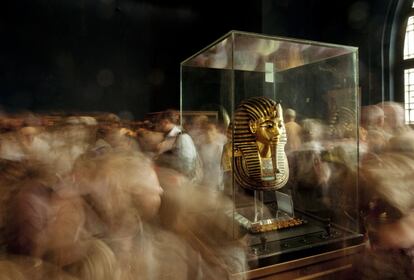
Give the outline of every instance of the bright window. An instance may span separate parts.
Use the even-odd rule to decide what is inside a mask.
[[[408,15],[406,24],[407,23],[405,32],[404,45],[403,59],[406,63],[404,69],[404,95],[405,117],[405,122],[408,124],[414,124],[414,69],[412,66],[414,62],[414,11],[411,11]],[[411,7],[414,8],[414,0]]]
[[[410,123],[414,121],[414,68],[410,68],[412,69],[405,69],[404,72],[404,90],[405,94],[404,98],[405,102],[405,115],[406,123]]]
[[[414,16],[410,16],[408,19],[406,31],[405,35],[404,50],[404,59],[409,59],[414,58]]]

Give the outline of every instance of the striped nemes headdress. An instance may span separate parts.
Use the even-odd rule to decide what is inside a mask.
[[[274,170],[274,180],[264,180],[262,176],[262,168],[255,135],[251,129],[251,124],[257,124],[265,121],[269,119],[279,118],[283,122],[283,114],[281,104],[267,97],[253,97],[245,100],[237,107],[232,128],[233,128],[232,137],[234,153],[234,169],[236,182],[243,188],[258,190],[268,190],[279,189],[285,185],[288,179],[289,175],[288,163],[284,149],[287,139],[284,123],[280,129],[281,134],[278,141],[271,141],[272,159]]]

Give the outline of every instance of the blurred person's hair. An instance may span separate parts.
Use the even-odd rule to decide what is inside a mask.
[[[180,115],[179,111],[173,109],[169,109],[162,112],[161,113],[159,117],[159,120],[163,120],[164,119],[169,121],[176,125],[179,124],[180,120]]]
[[[208,124],[209,120],[207,115],[201,114],[202,115],[197,115],[192,118],[192,125],[201,127],[202,128],[206,125]]]
[[[301,121],[302,128],[302,137],[304,142],[321,140],[326,132],[323,123],[318,119],[314,119],[308,118]]]
[[[3,280],[24,280],[29,279],[24,276],[24,274],[21,269],[18,265],[11,261],[5,260],[0,260],[0,279]]]
[[[7,249],[13,253],[24,254],[32,256],[41,257],[47,250],[46,246],[48,238],[47,227],[50,218],[51,210],[50,199],[54,186],[56,186],[59,179],[47,165],[36,164],[38,165],[27,165],[28,169],[25,176],[15,184],[16,192],[12,194],[6,205],[6,214],[5,218],[7,225],[5,232],[7,243]]]
[[[136,151],[140,149],[136,137],[135,132],[132,131],[126,128],[117,127],[109,126],[100,126],[97,131],[96,136],[97,141],[102,140],[109,144],[112,148],[116,148],[128,150]]]
[[[155,152],[157,151],[157,147],[164,139],[164,135],[163,133],[143,128],[141,128],[137,130],[137,138],[136,138],[139,144],[140,148],[143,152]]]
[[[110,125],[108,124],[116,125],[120,125],[121,121],[121,118],[115,114],[113,113],[100,113],[93,117],[98,121],[99,124],[103,124]]]
[[[366,105],[368,106],[363,106],[361,109],[361,124],[364,128],[368,129],[382,127],[384,119],[384,111],[380,106],[376,105]]]
[[[152,185],[158,183],[150,181],[155,178],[150,178],[148,171],[153,169],[152,162],[140,152],[136,152],[114,149],[103,154],[93,155],[89,154],[82,157],[76,162],[73,170],[73,174],[78,185],[81,193],[88,194],[88,201],[102,219],[110,225],[114,223],[119,223],[130,215],[138,214],[139,219],[153,214],[147,212],[148,208],[140,198],[143,198],[151,193],[158,186]],[[160,202],[148,200],[145,203],[152,203],[159,204]],[[131,227],[137,226],[132,223]],[[140,205],[137,201],[143,203]]]
[[[397,134],[404,133],[411,130],[409,126],[405,122],[405,112],[403,104],[391,101],[387,101],[379,104],[382,108],[384,112],[384,129],[389,133],[393,134]]]
[[[29,179],[41,172],[42,168],[36,168],[36,162],[28,161],[16,161],[5,159],[0,159],[0,187],[11,187],[16,183],[22,180]]]
[[[286,109],[285,109],[284,113],[285,119],[290,118],[294,118],[296,117],[296,113],[295,110],[291,109],[292,108],[288,108]]]
[[[69,272],[81,280],[93,280],[97,279],[104,280],[121,280],[120,277],[121,274],[117,260],[115,255],[111,248],[104,242],[98,239],[94,239],[89,242],[91,243],[86,254],[85,258],[65,268]]]
[[[35,167],[36,163],[35,162],[21,161],[13,161],[4,159],[0,159],[0,229],[7,228],[7,217],[10,205],[10,201],[13,196],[18,192],[21,186],[21,182],[25,181],[30,180],[37,177],[41,177],[41,171]]]

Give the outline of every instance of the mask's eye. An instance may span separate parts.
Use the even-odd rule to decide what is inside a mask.
[[[267,129],[273,128],[274,127],[274,123],[270,122],[267,122],[263,124],[260,126]]]

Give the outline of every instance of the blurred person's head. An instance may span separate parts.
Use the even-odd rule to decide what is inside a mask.
[[[366,130],[377,128],[383,128],[384,124],[384,120],[385,116],[384,111],[380,106],[376,105],[366,105],[368,106],[363,106],[361,109],[361,124]]]
[[[317,141],[322,140],[323,137],[325,132],[325,128],[321,121],[317,119],[311,119],[307,118],[309,119],[304,119],[301,124],[302,124],[302,131],[301,129],[303,142]]]
[[[115,127],[111,126],[101,126],[97,132],[97,139],[103,140],[109,144],[112,148],[130,150],[139,150],[139,147],[134,132],[126,128]]]
[[[319,188],[325,186],[328,182],[331,176],[331,171],[328,164],[321,157],[320,150],[316,149],[311,149],[307,150],[299,150],[295,152],[292,161],[294,160],[296,169],[294,173],[292,173],[292,178],[296,184],[302,188]]]
[[[54,213],[50,202],[53,191],[53,187],[57,184],[57,178],[44,167],[37,167],[32,167],[30,173],[18,182],[17,193],[13,195],[7,205],[7,220],[8,224],[7,231],[8,248],[12,253],[23,254],[40,258],[44,256],[48,249],[49,236],[48,231],[48,226]]]
[[[206,129],[205,133],[206,137],[205,139],[207,143],[213,143],[216,139],[217,141],[217,137],[219,137],[219,132],[216,125],[214,123],[210,123],[206,125]]]
[[[104,242],[98,239],[92,239],[88,248],[85,257],[77,262],[66,268],[66,270],[81,280],[92,280],[96,279],[109,280],[121,280],[120,278],[121,272],[117,260],[116,256],[110,247]]]
[[[175,110],[166,110],[159,115],[157,126],[157,130],[164,133],[168,133],[173,127],[179,124],[179,112]]]
[[[392,134],[398,133],[399,131],[405,127],[405,113],[404,108],[402,104],[396,102],[388,101],[389,102],[384,102],[377,105],[382,106],[384,113],[384,129],[388,132]]]
[[[376,129],[368,129],[367,138],[367,146],[368,152],[376,153],[376,154],[380,153],[386,148],[387,142],[387,138],[383,131]]]
[[[36,162],[22,161],[15,161],[4,159],[0,159],[0,228],[7,228],[7,224],[8,220],[7,216],[9,211],[8,209],[11,198],[18,192],[21,186],[21,182],[31,179],[37,173],[34,167],[37,163]]]
[[[42,258],[61,266],[77,261],[83,255],[83,246],[82,242],[86,236],[84,229],[85,219],[81,197],[66,198],[58,196],[55,190],[60,183],[58,178],[52,173],[52,169],[37,163],[27,165],[24,172],[20,172],[15,178],[6,180],[10,183],[10,192],[6,193],[3,185],[0,189],[2,196],[2,220],[7,222],[5,230],[8,250],[12,253]]]
[[[3,127],[8,131],[15,131],[22,127],[24,125],[24,121],[22,118],[16,117],[8,117],[3,120]]]
[[[208,122],[208,117],[205,115],[197,115],[192,118],[191,127],[194,129],[204,129]]]
[[[380,248],[409,248],[414,247],[414,188],[412,187],[414,180],[414,153],[387,152],[374,157],[371,157],[363,162],[360,171],[361,185],[361,209],[364,219],[366,228],[372,244]]]
[[[96,139],[96,128],[91,126],[79,125],[70,125],[64,124],[52,127],[44,135],[47,142],[47,147],[42,150],[40,155],[41,161],[50,165],[57,174],[64,175],[71,171],[73,164],[79,156],[86,152],[91,145],[95,143]]]
[[[120,126],[121,122],[121,118],[115,114],[113,113],[104,113],[97,115],[96,118],[98,122],[105,125]]]
[[[19,139],[21,143],[22,144],[26,147],[32,146],[31,145],[35,136],[39,134],[43,130],[39,127],[27,126],[19,129],[18,132]]]
[[[74,179],[79,185],[81,192],[85,192],[90,194],[93,201],[101,211],[100,216],[102,216],[111,223],[117,221],[113,220],[126,211],[138,211],[141,219],[150,219],[157,213],[160,205],[162,191],[151,161],[142,154],[138,152],[119,150],[115,149],[101,155],[93,156],[87,156],[80,159],[75,165],[73,172]]]
[[[290,108],[287,108],[284,112],[284,121],[287,122],[295,121],[296,117],[296,111]]]
[[[164,137],[163,133],[158,132],[150,130],[143,128],[139,128],[136,133],[138,142],[140,147],[143,152],[156,152],[157,150],[157,146],[163,141]]]

